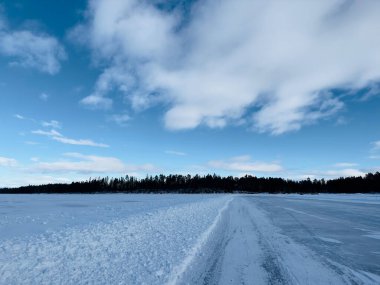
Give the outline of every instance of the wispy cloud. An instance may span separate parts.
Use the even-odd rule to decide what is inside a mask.
[[[37,185],[55,183],[69,183],[74,181],[83,181],[88,177],[83,177],[75,179],[72,174],[68,177],[62,177],[60,174],[56,175],[37,174],[35,173],[30,174],[26,173],[15,173],[15,175],[10,177],[9,176],[5,177],[0,174],[0,179],[1,183],[0,187],[18,187],[28,185]]]
[[[361,176],[365,176],[366,173],[374,171],[376,169],[364,169],[357,167],[358,165],[350,167],[348,162],[345,168],[344,163],[341,166],[333,165],[334,169],[328,168],[323,169],[295,170],[291,170],[283,172],[283,177],[288,177],[286,178],[300,180],[309,178],[314,179],[322,179],[320,178],[329,179],[334,179],[342,177]]]
[[[60,122],[56,120],[44,121],[39,121],[33,118],[27,117],[23,116],[25,115],[17,114],[15,114],[12,116],[20,120],[26,120],[31,121],[40,125],[43,127],[56,129],[60,129],[61,128],[61,124]]]
[[[49,137],[54,140],[65,144],[78,145],[86,146],[101,147],[105,148],[109,147],[109,145],[102,143],[98,143],[88,139],[76,139],[68,138],[64,136],[59,132],[53,129],[49,131],[39,130],[32,131],[33,134],[45,136]]]
[[[341,162],[343,163],[338,163],[334,164],[334,167],[341,168],[347,168],[354,167],[358,165],[359,164],[355,163]]]
[[[17,166],[18,163],[16,159],[5,157],[1,157],[0,155],[0,166],[3,167],[12,167]]]
[[[376,82],[377,83],[372,83],[372,84],[368,86],[361,98],[362,101],[366,101],[376,96],[380,96],[380,83]]]
[[[187,153],[179,151],[173,150],[166,150],[165,153],[167,154],[179,156],[186,156],[187,154]]]
[[[368,158],[373,159],[380,159],[380,139],[379,141],[375,141],[371,143],[371,148],[369,152],[370,154]]]
[[[108,117],[108,121],[114,122],[121,126],[126,126],[127,124],[131,119],[131,117],[127,114],[115,114]]]
[[[46,92],[45,94],[44,92],[39,95],[40,100],[45,101],[46,102],[49,98],[50,97]]]
[[[91,108],[96,109],[110,109],[112,106],[113,102],[111,99],[103,97],[104,96],[94,95],[95,94],[83,98],[80,102],[80,103]]]
[[[42,121],[41,125],[44,127],[48,127],[49,129],[49,127],[55,129],[60,129],[61,127],[61,123],[55,120],[50,120],[52,121]]]
[[[71,34],[89,45],[93,52],[94,60],[100,60],[105,67],[97,82],[92,94],[82,100],[85,105],[110,108],[112,101],[111,95],[117,91],[138,108],[138,101],[145,107],[154,102],[163,102],[169,107],[164,116],[165,127],[173,130],[194,128],[200,125],[219,128],[244,119],[254,130],[276,134],[298,130],[304,126],[333,116],[345,107],[342,99],[330,90],[337,88],[349,91],[358,90],[377,81],[380,76],[380,40],[376,33],[380,28],[380,1],[356,1],[324,0],[311,2],[264,0],[241,1],[219,0],[194,1],[191,17],[184,16],[178,7],[172,13],[157,7],[156,2],[132,0],[99,0],[90,2],[86,16],[86,23],[76,27]]]
[[[380,154],[378,155],[370,155],[369,158],[372,159],[380,159]]]
[[[14,114],[14,117],[18,119],[23,120],[25,119],[25,117],[19,114]]]
[[[12,66],[19,66],[23,67],[34,68],[43,72],[51,74],[55,74],[58,73],[61,67],[61,61],[65,60],[67,56],[63,46],[59,42],[57,39],[44,33],[38,33],[34,31],[24,30],[14,30],[10,29],[4,16],[1,12],[0,15],[0,55],[10,58],[9,64]]]
[[[43,127],[52,129],[48,130],[44,130],[38,129],[31,132],[33,134],[39,135],[46,136],[54,140],[64,144],[77,145],[85,146],[100,147],[107,148],[110,146],[106,144],[94,142],[93,140],[87,139],[77,139],[69,138],[65,136],[61,133],[56,130],[62,128],[62,127],[60,122],[55,120],[37,122],[35,119],[27,118],[18,114],[13,115],[18,119],[23,120],[27,119],[39,124]],[[37,143],[30,141],[24,142],[31,145]]]
[[[352,168],[345,168],[347,169],[334,170],[330,170],[319,172],[320,176],[333,178],[340,177],[360,176],[364,176],[366,173],[358,169]]]
[[[272,173],[279,172],[284,170],[282,166],[278,163],[271,163],[256,161],[252,161],[250,156],[246,155],[242,156],[234,157],[227,160],[215,160],[208,162],[208,166],[214,169],[218,169],[237,172],[245,172],[249,173],[256,172],[265,172]]]
[[[41,135],[46,136],[53,137],[58,136],[62,136],[59,132],[53,129],[49,131],[39,130],[32,131],[33,134]]]
[[[78,139],[71,139],[66,137],[60,136],[62,137],[52,137],[52,139],[65,144],[77,145],[88,146],[99,147],[108,148],[109,146],[109,145],[102,143],[97,143],[91,140],[87,139],[82,139],[76,140]]]
[[[379,151],[380,149],[380,140],[378,141],[376,141],[372,143],[373,147],[372,150],[375,151]]]
[[[25,115],[18,114],[14,114],[13,117],[19,120],[23,120],[28,121],[35,123],[38,123],[37,120],[34,119],[34,118],[23,116]]]
[[[126,173],[142,171],[147,172],[151,171],[155,169],[152,164],[134,165],[128,165],[119,159],[114,157],[107,157],[92,155],[85,155],[78,153],[66,153],[65,156],[72,159],[52,162],[40,162],[32,166],[31,168],[33,171],[52,172],[65,172],[88,173]]]

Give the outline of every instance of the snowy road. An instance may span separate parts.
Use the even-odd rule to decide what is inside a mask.
[[[320,195],[316,196],[304,195],[142,195],[42,195],[24,196],[1,195],[0,200],[0,284],[256,284],[380,284],[380,197],[373,195]]]
[[[379,196],[369,196],[371,200],[360,199],[361,195],[355,195],[350,197],[356,197],[346,200],[343,197],[331,195],[319,195],[316,197],[309,195],[305,196],[296,196],[274,197],[255,197],[255,204],[266,212],[272,223],[294,240],[299,243],[307,246],[319,254],[332,261],[352,269],[357,272],[364,271],[380,275],[380,200],[376,200]]]
[[[286,196],[282,197],[265,195],[255,195],[256,196],[236,197],[230,204],[229,211],[226,211],[220,230],[211,238],[207,247],[208,251],[204,256],[200,256],[192,269],[184,276],[183,283],[202,284],[380,284],[380,244],[379,240],[380,218],[380,204],[354,201],[347,203],[339,201],[308,199],[303,199],[298,196]]]

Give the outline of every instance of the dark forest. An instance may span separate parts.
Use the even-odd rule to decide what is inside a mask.
[[[329,180],[319,179],[309,179],[297,181],[280,178],[260,178],[248,175],[241,177],[235,177],[231,176],[223,177],[215,174],[202,176],[198,175],[193,176],[189,175],[166,175],[146,176],[145,178],[139,179],[128,175],[120,178],[90,178],[89,180],[80,182],[73,182],[70,184],[58,184],[32,185],[15,188],[4,188],[0,189],[0,194],[59,193],[234,193],[238,192],[247,193],[297,193],[306,194],[329,193],[373,193],[380,192],[380,172],[369,173],[363,177],[352,177],[340,178]]]

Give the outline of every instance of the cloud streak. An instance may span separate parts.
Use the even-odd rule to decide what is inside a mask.
[[[338,163],[334,164],[334,167],[341,168],[348,168],[357,166],[359,164],[355,163],[343,162],[342,163]]]
[[[375,151],[379,151],[380,149],[380,140],[378,141],[376,141],[372,143],[373,145],[373,146],[372,150]]]
[[[17,166],[18,163],[16,159],[5,157],[1,157],[0,155],[0,167],[13,167]]]
[[[179,151],[171,150],[166,150],[165,153],[171,155],[182,156],[186,156],[187,154],[187,153]]]
[[[259,172],[273,173],[280,172],[284,170],[282,166],[278,163],[272,163],[253,161],[251,160],[250,156],[241,156],[237,157],[234,157],[230,159],[226,160],[215,160],[208,162],[208,166],[214,169],[218,169],[227,171],[240,172],[250,173]]]
[[[107,157],[91,155],[85,155],[78,153],[66,153],[65,156],[71,158],[71,160],[58,161],[52,162],[42,162],[38,163],[31,167],[32,171],[45,172],[72,172],[85,174],[88,173],[127,173],[139,171],[152,171],[154,168],[154,166],[150,164],[138,165],[127,165],[119,159],[114,157]]]
[[[126,126],[131,119],[131,117],[127,114],[114,114],[108,117],[108,121],[114,122],[120,126]]]
[[[107,148],[110,146],[109,145],[102,143],[98,143],[93,141],[89,139],[76,139],[68,138],[64,136],[59,132],[53,129],[49,131],[39,130],[32,131],[32,134],[46,136],[54,140],[64,144],[76,145],[87,146],[98,147]]]
[[[346,169],[333,170],[329,170],[321,173],[321,176],[326,177],[336,178],[337,177],[343,177],[360,176],[364,176],[366,173],[358,169],[350,168],[344,168]]]
[[[379,141],[375,141],[371,143],[371,147],[372,146],[369,152],[370,152],[369,158],[372,159],[380,159],[380,139]]]
[[[60,129],[61,127],[61,123],[55,120],[50,120],[52,121],[43,121],[42,120],[41,125],[44,127],[56,129]]]

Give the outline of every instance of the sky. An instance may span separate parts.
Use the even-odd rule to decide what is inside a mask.
[[[294,179],[356,176],[380,170],[380,0],[322,0],[316,1],[286,0],[282,1],[270,0],[145,0],[0,0],[0,187],[85,180],[92,177],[133,175],[139,177],[158,174],[203,174],[272,176]]]

